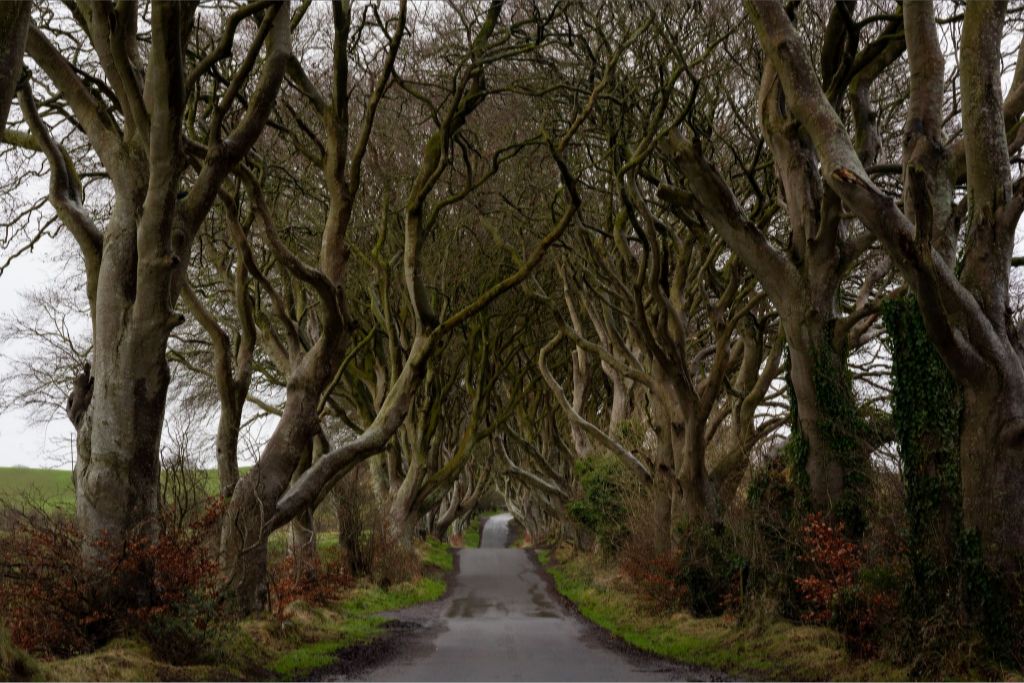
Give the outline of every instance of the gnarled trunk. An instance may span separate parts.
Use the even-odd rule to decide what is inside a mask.
[[[802,441],[794,451],[801,462],[794,463],[806,474],[806,481],[797,483],[813,507],[828,511],[846,524],[848,530],[856,535],[862,532],[866,523],[865,510],[866,498],[864,494],[870,466],[857,409],[845,352],[835,349],[833,337],[834,321],[811,315],[781,315],[789,348],[790,378],[796,402],[795,407],[799,433],[793,436]]]
[[[1024,557],[1024,437],[1024,386],[1009,386],[1013,378],[999,378],[992,376],[990,384],[965,388],[960,444],[964,518],[964,525],[969,530],[976,530],[980,538],[984,557],[990,565],[1004,571],[1016,571]]]
[[[83,555],[94,567],[113,569],[130,539],[154,541],[158,530],[160,460],[159,451],[169,379],[165,348],[174,321],[168,304],[125,287],[136,279],[136,224],[146,189],[138,186],[129,191],[135,200],[118,200],[106,233],[104,255],[99,273],[96,300],[92,397],[87,412],[77,427],[81,442],[75,470],[77,520],[83,533]],[[137,576],[118,576],[109,589],[127,592],[142,602],[150,588],[145,570]]]
[[[283,414],[259,461],[248,474],[238,482],[227,510],[221,537],[221,566],[226,579],[225,589],[241,613],[251,613],[264,608],[267,603],[267,523],[280,497],[287,489],[303,453],[307,453],[315,432],[317,420],[317,394],[308,390],[304,381],[294,380],[289,389]]]

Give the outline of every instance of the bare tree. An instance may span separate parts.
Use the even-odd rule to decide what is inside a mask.
[[[139,4],[82,4],[59,15],[44,13],[42,24],[29,26],[25,50],[59,94],[63,106],[49,110],[59,120],[47,121],[38,109],[31,82],[25,79],[19,88],[19,104],[31,135],[29,146],[43,151],[50,167],[50,204],[79,246],[84,264],[93,331],[92,397],[78,428],[77,505],[87,559],[102,562],[133,531],[154,535],[159,491],[159,450],[169,378],[166,354],[168,335],[182,318],[174,309],[183,287],[193,239],[216,198],[221,182],[255,142],[269,116],[290,55],[289,11],[286,4],[244,6],[224,23],[219,47],[197,63],[189,60],[188,45],[197,21],[195,4],[155,3],[142,17]],[[102,229],[85,207],[82,185],[70,159],[52,133],[61,124],[82,129],[113,194],[113,208]],[[234,43],[236,27],[246,17],[258,17],[260,27],[237,68],[222,69]],[[183,125],[190,101],[215,102],[204,141],[193,139]],[[131,590],[144,597],[148,579],[142,575]],[[60,48],[68,38],[79,42],[73,51]]]
[[[1021,333],[1009,309],[1009,283],[1015,230],[1024,207],[1024,190],[1010,160],[1010,150],[1018,150],[1023,140],[1015,132],[1024,110],[1024,58],[1019,58],[1008,97],[1001,97],[1001,48],[1006,22],[1006,2],[968,4],[964,15],[959,57],[959,97],[962,101],[962,132],[950,138],[943,129],[946,55],[942,51],[932,2],[907,3],[903,8],[906,42],[910,65],[910,93],[901,163],[904,181],[903,203],[874,183],[835,106],[814,75],[806,46],[780,2],[747,2],[747,10],[772,69],[779,95],[805,134],[817,162],[817,181],[853,212],[883,245],[915,294],[930,337],[965,395],[960,445],[965,523],[980,533],[986,558],[993,566],[1009,568],[1024,554],[1024,531],[1019,522],[1024,512],[1024,369]],[[962,224],[965,229],[962,256],[956,253]]]

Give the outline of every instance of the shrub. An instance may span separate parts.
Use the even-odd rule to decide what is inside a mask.
[[[862,563],[858,546],[844,536],[844,524],[840,522],[833,526],[826,521],[821,513],[809,514],[801,531],[805,552],[802,558],[808,567],[809,574],[795,579],[804,605],[802,619],[809,623],[823,625],[831,622],[833,602],[839,593],[852,587]]]
[[[656,612],[675,612],[685,608],[688,603],[687,587],[679,581],[680,577],[677,571],[678,558],[674,552],[652,553],[650,548],[644,545],[631,543],[624,550],[621,557],[621,566],[623,571],[640,593],[647,607]]]
[[[766,455],[764,461],[753,470],[747,494],[747,504],[731,521],[731,526],[741,537],[748,566],[745,587],[746,591],[772,596],[771,602],[776,605],[780,616],[794,619],[800,616],[802,602],[793,577],[798,576],[801,552],[800,529],[804,518],[792,480],[795,470],[787,450],[793,450],[792,440],[783,449]]]
[[[129,538],[115,554],[104,546],[102,555],[114,558],[97,566],[86,566],[81,560],[81,537],[72,517],[29,505],[5,510],[5,541],[0,559],[0,602],[6,606],[1,616],[14,644],[37,654],[65,656],[88,651],[119,635],[135,633],[150,641],[156,654],[175,662],[201,660],[213,653],[208,650],[216,639],[219,619],[217,564],[207,542],[219,524],[221,505],[217,503],[181,530],[169,519],[178,512],[168,509],[161,517],[157,539],[151,542],[141,531]]]
[[[846,537],[843,521],[831,525],[820,512],[807,515],[802,531],[804,550],[803,560],[809,573],[795,580],[804,603],[803,620],[809,623],[829,626],[843,633],[850,652],[862,656],[877,655],[881,627],[891,621],[899,605],[900,588],[907,580],[896,565],[865,565],[863,548]]]
[[[719,615],[738,606],[741,597],[742,583],[746,562],[738,550],[736,537],[723,526],[694,525],[679,530],[677,550],[657,552],[641,537],[634,537],[625,545],[621,555],[622,569],[644,597],[650,608],[659,611],[678,611],[685,608],[696,616]]]
[[[270,580],[270,605],[273,616],[279,621],[285,619],[287,606],[299,601],[312,605],[325,606],[338,599],[342,590],[352,585],[352,579],[340,558],[336,557],[324,560],[318,553],[312,559],[313,566],[298,566],[293,555],[286,556],[269,568]]]
[[[14,646],[36,653],[47,655],[70,655],[90,649],[97,639],[91,631],[87,618],[93,609],[90,599],[92,578],[84,572],[80,559],[81,538],[72,518],[59,513],[47,514],[39,504],[26,502],[19,506],[9,506],[4,509],[4,542],[0,548],[0,603],[5,606],[0,616]]]
[[[680,548],[678,570],[680,580],[688,589],[688,608],[697,616],[719,615],[728,609],[736,607],[740,600],[747,563],[739,549],[736,536],[726,526],[719,525],[694,524],[680,530]]]
[[[602,550],[612,554],[619,549],[627,537],[626,508],[624,500],[627,492],[627,475],[622,464],[608,453],[589,457],[576,462],[576,471],[580,492],[567,506],[567,510],[574,521],[596,537]]]
[[[357,467],[339,482],[334,491],[339,539],[339,548],[349,574],[355,577],[368,577],[376,584],[385,587],[411,579],[417,574],[419,567],[418,559],[411,544],[397,536],[385,509],[376,498],[369,484],[365,467]]]

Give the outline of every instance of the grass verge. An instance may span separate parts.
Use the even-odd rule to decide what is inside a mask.
[[[277,677],[289,680],[307,678],[312,672],[329,666],[335,662],[339,653],[346,648],[372,640],[382,633],[382,629],[387,620],[375,613],[400,609],[416,604],[439,599],[445,591],[445,583],[438,578],[423,577],[414,582],[403,583],[386,590],[375,586],[362,588],[355,591],[326,616],[325,622],[319,625],[319,630],[326,636],[283,652],[268,667]]]
[[[717,669],[733,675],[766,680],[907,680],[910,671],[879,660],[863,660],[852,658],[845,649],[841,635],[828,629],[794,624],[778,619],[759,624],[741,625],[729,617],[697,618],[685,613],[655,614],[645,609],[629,583],[614,567],[590,555],[540,550],[537,557],[554,579],[559,593],[575,604],[584,617],[640,649],[677,661]]]
[[[376,614],[439,599],[446,591],[446,582],[438,576],[452,569],[453,559],[448,547],[435,541],[421,546],[419,550],[425,574],[414,580],[384,588],[364,582],[349,590],[335,603],[323,608],[296,601],[287,607],[282,620],[267,615],[225,625],[219,641],[204,663],[175,666],[156,658],[145,643],[129,639],[116,639],[97,651],[75,657],[38,662],[37,668],[27,676],[40,680],[73,681],[105,680],[110,681],[294,680],[307,678],[318,670],[332,666],[345,648],[369,642],[382,634],[386,619]]]

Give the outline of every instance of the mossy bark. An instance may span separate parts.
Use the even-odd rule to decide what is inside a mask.
[[[920,312],[914,299],[907,297],[887,303],[884,316],[892,362],[892,410],[898,437],[900,459],[905,489],[909,539],[908,548],[915,589],[924,609],[933,609],[948,598],[947,591],[956,578],[952,576],[958,542],[963,530],[959,444],[962,401],[959,389],[928,338]]]

